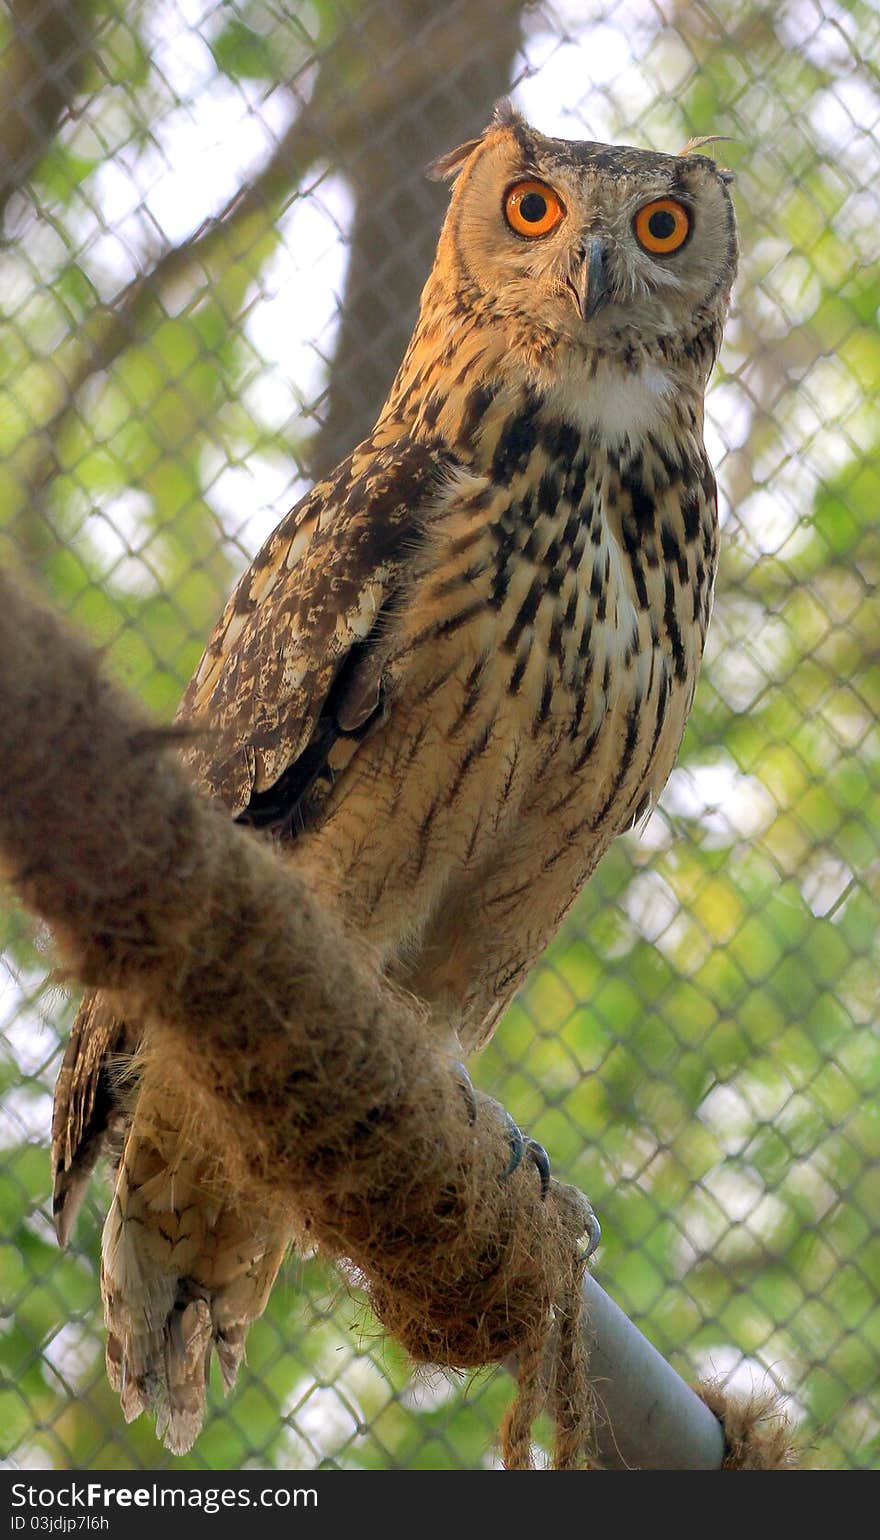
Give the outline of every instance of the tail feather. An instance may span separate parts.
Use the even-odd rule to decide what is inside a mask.
[[[176,1455],[190,1449],[202,1426],[212,1352],[216,1349],[224,1390],[231,1390],[244,1357],[249,1324],[262,1314],[288,1244],[288,1231],[277,1216],[261,1218],[216,1200],[202,1173],[169,1126],[141,1118],[139,1108],[124,1148],[102,1241],[102,1290],[108,1334],[106,1371],[128,1421],[149,1409],[156,1417],[157,1434]]]

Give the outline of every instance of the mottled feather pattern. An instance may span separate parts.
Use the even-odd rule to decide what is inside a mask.
[[[692,702],[709,619],[717,558],[717,491],[703,443],[703,392],[718,351],[737,257],[729,174],[689,149],[680,156],[545,138],[506,107],[484,134],[439,159],[434,170],[455,186],[412,340],[372,434],[283,520],[234,589],[178,713],[194,730],[184,752],[196,781],[242,822],[270,830],[284,854],[372,948],[387,972],[426,1003],[440,1044],[456,1058],[483,1043],[613,839],[653,806],[671,770]],[[57,1088],[54,1148],[58,1234],[67,1235],[102,1139],[124,1133],[104,1239],[103,1278],[110,1373],[128,1417],[149,1406],[170,1449],[189,1448],[202,1419],[209,1354],[216,1349],[227,1385],[234,1381],[250,1321],[261,1313],[288,1239],[285,1220],[250,1217],[218,1199],[203,1157],[184,1136],[198,1115],[156,1103],[149,1079],[119,1095],[117,1059],[135,1053],[142,1032],[92,997],[83,1002]],[[525,177],[550,187],[562,217],[540,240],[514,230],[505,212],[509,190]],[[674,200],[688,226],[680,252],[651,256],[634,238],[636,213],[655,200]]]
[[[301,836],[294,857],[326,895],[343,904],[350,921],[389,956],[390,969],[445,1016],[456,999],[455,1032],[465,1050],[474,1047],[544,945],[610,841],[656,797],[669,774],[692,698],[715,572],[715,486],[704,460],[680,456],[677,469],[647,468],[642,453],[575,440],[531,387],[505,416],[497,436],[486,413],[486,470],[481,477],[474,462],[437,503],[424,543],[411,564],[411,600],[388,627],[380,648],[391,710],[382,732],[362,745],[355,761],[321,805],[320,821]],[[454,936],[475,892],[478,905],[465,941]],[[412,775],[417,762],[435,765],[437,774]],[[690,426],[685,413],[681,432],[684,451]],[[625,533],[638,531],[638,551]]]
[[[273,533],[238,584],[182,702],[178,717],[205,726],[204,734],[186,753],[195,775],[233,813],[241,813],[252,794],[271,787],[306,746],[337,671],[355,643],[364,642],[400,580],[418,530],[415,513],[439,485],[450,457],[428,445],[403,439],[385,448],[368,439],[342,464],[333,478],[316,486]]]

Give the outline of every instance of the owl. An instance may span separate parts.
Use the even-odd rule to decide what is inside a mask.
[[[718,351],[738,256],[729,174],[692,144],[680,156],[542,136],[505,102],[483,134],[438,159],[432,173],[454,185],[413,337],[372,433],[279,524],[234,590],[183,699],[179,717],[195,728],[185,753],[198,784],[236,819],[274,837],[282,854],[372,950],[386,976],[424,1002],[440,1049],[457,1061],[482,1046],[613,839],[651,809],[673,766],[693,697],[711,608],[717,549],[716,486],[703,443],[704,390]],[[98,1153],[106,1146],[115,1161],[115,1188],[101,1243],[108,1368],[128,1418],[150,1408],[170,1449],[187,1450],[201,1426],[208,1365],[215,1348],[227,1387],[235,1380],[249,1324],[262,1311],[290,1237],[284,1214],[256,1214],[211,1185],[208,1154],[182,1138],[182,1109],[157,1104],[135,1058],[148,1024],[118,1021],[98,995],[82,1003],[58,1082],[53,1137],[57,1230],[66,1241]],[[543,1181],[543,1153],[530,1146]]]

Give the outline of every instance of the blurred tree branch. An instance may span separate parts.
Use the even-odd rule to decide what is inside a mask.
[[[163,318],[162,299],[172,287],[190,279],[198,289],[210,286],[214,272],[248,260],[256,241],[255,222],[264,230],[315,164],[339,162],[353,168],[355,207],[342,326],[330,384],[327,415],[309,456],[316,474],[343,456],[370,427],[393,375],[413,322],[420,290],[429,270],[445,197],[424,179],[425,166],[435,153],[486,125],[495,98],[507,88],[520,33],[521,0],[474,0],[452,16],[438,14],[431,0],[403,0],[398,6],[367,5],[362,27],[348,30],[322,57],[314,88],[257,176],[236,192],[221,211],[178,245],[161,252],[144,272],[109,304],[97,306],[69,348],[56,358],[55,404],[22,446],[15,466],[29,518],[46,517],[45,493],[58,469],[57,447],[87,382],[113,364],[127,348],[149,334],[151,320]],[[392,204],[396,246],[404,254],[383,277],[384,305],[377,299],[375,276],[388,242],[381,215]]]
[[[431,0],[401,0],[396,4],[371,7],[357,38],[359,60],[341,60],[343,77],[363,65],[363,57],[385,60],[386,91],[360,99],[358,138],[346,163],[355,201],[339,333],[321,427],[310,449],[311,468],[318,477],[339,461],[368,432],[387,393],[414,324],[420,292],[430,269],[448,193],[425,179],[425,166],[443,151],[483,130],[496,100],[509,89],[521,33],[523,0],[473,0],[459,7],[440,8]]]

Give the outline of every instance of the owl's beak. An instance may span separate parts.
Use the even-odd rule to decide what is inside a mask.
[[[583,283],[580,299],[581,318],[591,322],[611,297],[609,278],[606,262],[606,251],[600,239],[592,239],[589,244],[588,252],[583,267]]]

